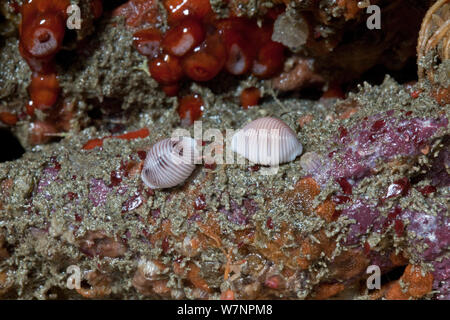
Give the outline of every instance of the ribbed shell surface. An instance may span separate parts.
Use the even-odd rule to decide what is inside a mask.
[[[192,173],[195,168],[194,158],[196,147],[196,143],[194,139],[186,137],[175,139],[168,138],[155,143],[150,149],[147,154],[141,174],[141,178],[147,186],[154,189],[167,188],[173,187],[183,183]]]
[[[254,163],[265,165],[276,165],[292,161],[302,153],[302,146],[293,130],[284,122],[276,118],[268,117],[264,117],[255,120],[249,123],[240,130],[236,132],[232,139],[232,150]]]

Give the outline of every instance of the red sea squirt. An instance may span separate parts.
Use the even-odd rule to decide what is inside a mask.
[[[170,54],[177,56],[183,56],[203,41],[205,37],[205,32],[201,23],[194,19],[187,19],[172,27],[165,35],[162,44],[164,50]]]
[[[33,73],[32,80],[29,90],[31,101],[29,105],[32,114],[35,107],[43,110],[50,108],[55,104],[59,94],[59,86],[53,66],[52,61],[56,53],[60,50],[65,32],[65,23],[67,18],[66,9],[70,4],[70,0],[30,0],[22,5],[21,10],[22,18],[20,26],[19,49],[21,54],[28,64]]]
[[[151,29],[146,29],[138,31],[139,32],[134,33],[133,38],[133,44],[140,54],[150,57],[157,57],[160,52],[162,38],[161,34],[159,30],[155,28],[149,28]]]
[[[188,126],[192,124],[197,120],[201,118],[204,108],[204,103],[202,99],[199,95],[195,94],[193,95],[189,95],[184,97],[179,100],[179,104],[178,113],[180,117],[182,126]]]
[[[168,54],[165,54],[162,56],[154,59],[150,61],[149,66],[149,70],[153,78],[159,83],[164,85],[173,84],[179,81],[183,76],[183,69],[179,58]]]
[[[271,41],[263,46],[259,51],[256,59],[253,64],[252,73],[256,76],[260,78],[269,78],[273,76],[277,73],[281,71],[284,63],[284,46],[279,43]]]
[[[193,17],[200,20],[206,17],[207,15],[212,14],[212,9],[209,0],[164,0],[164,6],[168,13],[168,19],[170,23],[176,22],[181,20],[187,17]]]
[[[254,87],[250,87],[243,90],[240,97],[241,106],[245,109],[248,109],[249,107],[256,106],[258,103],[261,96],[260,90]]]
[[[43,110],[49,108],[55,104],[58,98],[59,92],[60,90],[58,81],[55,73],[45,74],[41,74],[35,73],[32,77],[31,84],[29,90],[30,97],[34,107]]]
[[[226,56],[225,48],[217,33],[206,38],[206,40],[199,46],[195,48],[192,53],[183,58],[183,68],[187,76],[192,80],[202,82],[211,80],[220,72],[225,62]]]
[[[249,72],[253,64],[253,60],[255,59],[257,46],[253,45],[252,41],[249,36],[251,34],[255,32],[254,24],[249,20],[244,18],[230,18],[228,19],[223,19],[218,21],[216,25],[219,30],[227,51],[227,58],[225,67],[228,72],[235,75],[241,75]]]
[[[155,28],[137,31],[134,35],[134,44],[138,51],[149,58],[149,70],[152,76],[161,86],[163,91],[169,96],[176,96],[179,90],[179,81],[185,76],[194,81],[203,82],[213,80],[223,69],[234,75],[242,75],[251,73],[260,78],[269,78],[282,70],[285,58],[283,45],[271,40],[274,18],[278,14],[284,10],[284,6],[277,7],[276,14],[269,15],[263,19],[263,24],[259,27],[254,19],[233,17],[226,19],[217,19],[211,8],[210,0],[165,0],[163,3],[168,13],[169,30],[162,36]],[[134,8],[140,12],[140,0],[131,0],[120,10],[116,10],[116,15],[123,15],[127,17],[127,24],[131,26],[137,25],[128,21],[133,16],[129,11]]]

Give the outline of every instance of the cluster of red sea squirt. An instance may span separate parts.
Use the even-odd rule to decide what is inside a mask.
[[[29,87],[30,100],[26,108],[26,113],[32,117],[36,109],[46,112],[50,116],[59,110],[52,110],[57,102],[59,96],[60,90],[59,84],[53,61],[54,57],[61,49],[65,33],[67,15],[66,10],[70,4],[70,0],[28,0],[21,6],[20,10],[22,17],[19,31],[20,31],[19,51],[29,66],[32,72],[31,83]],[[55,133],[57,129],[51,121],[45,121],[35,120],[31,129],[39,132],[32,132],[31,139],[33,143],[41,143],[44,138],[39,136],[51,133]],[[101,0],[93,0],[91,4],[96,19],[102,14],[102,4]]]
[[[177,96],[179,89],[180,81],[186,77],[194,81],[203,82],[211,80],[224,70],[233,75],[239,76],[250,74],[262,79],[271,77],[281,71],[285,60],[283,44],[271,40],[274,20],[281,11],[277,9],[269,11],[259,27],[254,19],[235,17],[224,19],[217,19],[212,11],[209,0],[168,0],[163,3],[168,12],[169,30],[163,35],[159,29],[151,28],[138,31],[134,35],[134,45],[139,52],[149,58],[149,70],[153,78],[157,81],[168,96]],[[189,96],[180,100],[179,117],[191,123],[201,117],[203,103],[199,96]]]
[[[20,28],[20,36],[19,49],[21,54],[27,62],[32,72],[32,77],[29,89],[30,101],[27,107],[27,113],[32,115],[35,109],[45,110],[50,108],[55,104],[59,94],[59,86],[52,60],[61,47],[65,32],[65,25],[67,17],[66,13],[66,9],[70,3],[68,0],[58,1],[45,1],[34,0],[24,3],[21,9],[22,17]]]
[[[203,82],[211,80],[223,70],[237,76],[251,74],[261,78],[269,78],[281,71],[285,59],[283,45],[271,40],[274,20],[282,10],[278,7],[268,11],[260,26],[253,19],[234,17],[226,19],[217,19],[211,8],[209,0],[166,0],[164,4],[168,12],[169,29],[164,35],[156,28],[140,30],[134,34],[134,43],[138,51],[149,58],[149,70],[153,78],[159,83],[166,94],[170,96],[177,96],[180,81],[186,77],[194,81]],[[19,45],[20,53],[27,62],[32,72],[32,77],[29,89],[30,100],[26,108],[26,113],[33,118],[36,108],[46,113],[48,120],[34,120],[32,124],[31,143],[36,144],[45,142],[47,136],[67,128],[58,128],[66,122],[51,121],[52,115],[60,119],[60,113],[65,111],[55,107],[59,98],[60,88],[53,61],[55,56],[61,48],[64,37],[67,17],[66,9],[70,4],[70,0],[29,0],[21,6],[22,19],[20,27],[20,40]],[[185,124],[190,124],[201,117],[204,103],[199,95],[192,95],[180,99],[179,115]],[[258,103],[259,93],[255,87],[244,90],[241,99],[244,108]],[[92,0],[92,5],[95,18],[101,16],[102,0]]]

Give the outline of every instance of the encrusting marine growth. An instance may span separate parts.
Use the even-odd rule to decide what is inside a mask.
[[[382,29],[367,30],[365,3],[352,0],[326,1],[285,1],[131,0],[127,1],[75,0],[11,0],[0,2],[0,130],[10,130],[26,151],[16,160],[0,163],[0,297],[6,299],[325,299],[450,299],[450,231],[448,203],[450,181],[449,94],[449,1],[390,0],[369,2],[380,7]],[[230,148],[241,155],[236,163],[219,163],[218,158],[192,156],[196,148],[208,148],[221,156]],[[67,29],[69,3],[80,8],[82,22],[78,30]],[[381,289],[369,289],[366,285],[368,266],[380,267]],[[224,133],[240,128],[233,142],[222,144],[206,132]],[[67,279],[73,266],[81,269],[81,288],[68,288]],[[178,129],[188,133],[180,141],[170,139]],[[201,120],[202,136],[197,137],[195,121]],[[265,165],[278,167],[268,176]]]

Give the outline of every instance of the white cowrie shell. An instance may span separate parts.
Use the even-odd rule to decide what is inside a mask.
[[[284,122],[276,118],[268,117],[264,117],[255,120],[249,123],[233,135],[231,146],[232,150],[254,163],[264,165],[270,165],[272,166],[292,161],[302,153],[302,146],[293,130]]]
[[[142,181],[149,187],[154,189],[167,188],[173,187],[183,183],[192,173],[196,167],[194,161],[196,154],[197,146],[195,140],[189,137],[181,137],[179,138],[168,138],[155,143],[150,149],[147,154],[141,174]]]

